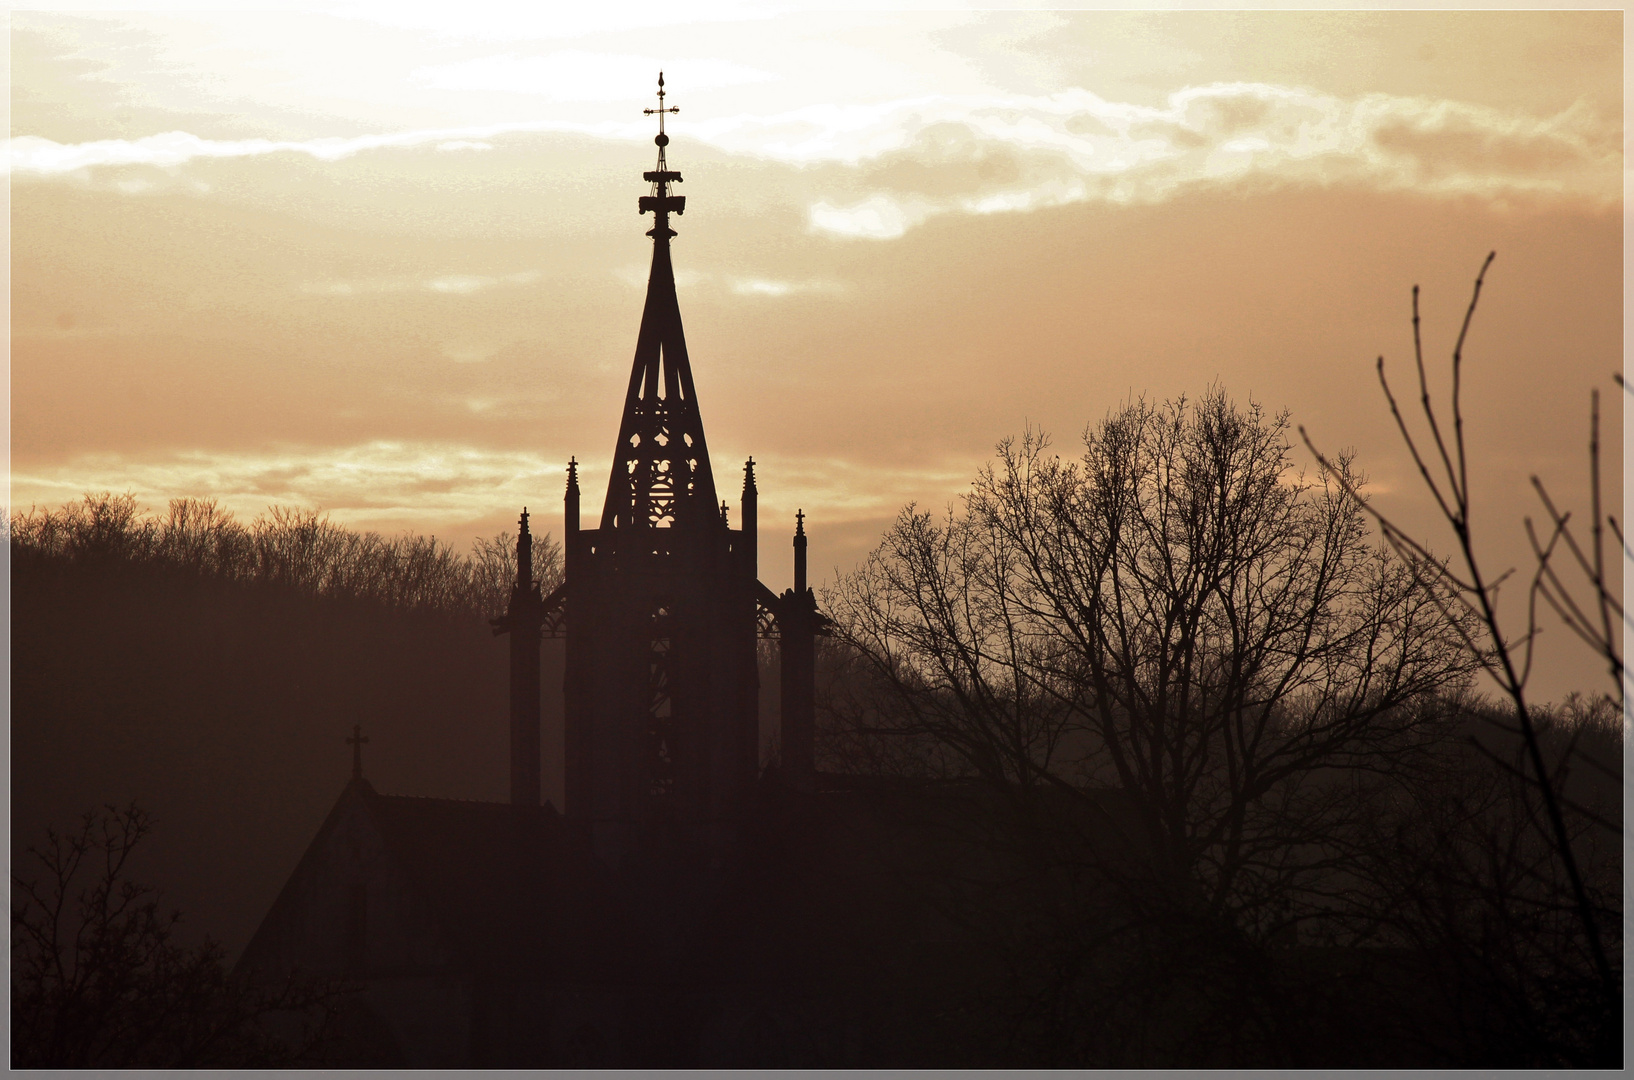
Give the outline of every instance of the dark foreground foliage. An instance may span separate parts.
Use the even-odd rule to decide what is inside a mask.
[[[158,894],[130,877],[130,857],[152,827],[148,814],[134,806],[86,814],[74,831],[50,831],[12,876],[11,1063],[14,1068],[226,1068],[273,1067],[312,1063],[349,988],[333,979],[295,979],[276,989],[253,985],[229,975],[220,946],[209,940],[189,948],[172,937],[181,915],[162,911]]]
[[[958,930],[980,979],[966,981],[933,1024],[939,1046],[960,1064],[996,1067],[1241,1068],[1586,1067],[1620,1060],[1621,1010],[1600,986],[1573,913],[1571,893],[1536,826],[1537,804],[1524,780],[1493,766],[1490,754],[1518,763],[1523,749],[1504,705],[1464,695],[1441,699],[1419,745],[1394,757],[1385,776],[1330,770],[1309,783],[1317,807],[1345,803],[1345,817],[1285,818],[1282,826],[1311,825],[1286,854],[1301,869],[1294,888],[1259,893],[1247,912],[1211,907],[1207,892],[1144,858],[1119,858],[1116,852],[1145,852],[1138,804],[1112,788],[990,782],[950,757],[925,753],[925,733],[905,724],[891,694],[844,645],[829,644],[819,665],[826,707],[820,717],[820,760],[831,769],[893,775],[929,793],[962,777],[996,793],[985,814],[962,824],[962,841],[1026,869],[991,880],[969,871],[951,888],[945,874],[910,884]],[[1579,857],[1609,926],[1620,912],[1622,732],[1609,699],[1578,699],[1542,713],[1539,734],[1549,754],[1575,749],[1581,765],[1563,785],[1573,804]]]

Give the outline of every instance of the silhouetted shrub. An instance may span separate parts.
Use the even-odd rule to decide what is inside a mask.
[[[129,858],[152,827],[148,814],[134,806],[87,813],[72,833],[49,830],[43,844],[29,848],[26,863],[12,878],[11,1061],[13,1068],[174,1068],[269,1067],[301,1063],[321,1041],[332,1012],[348,990],[335,980],[295,980],[277,989],[253,985],[228,974],[220,947],[210,941],[186,948],[171,939],[180,914],[161,912],[157,892],[129,877]]]

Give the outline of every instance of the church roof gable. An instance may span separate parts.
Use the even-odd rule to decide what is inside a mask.
[[[327,956],[322,912],[339,908],[345,898],[333,894],[358,875],[336,864],[384,858],[386,866],[368,874],[370,880],[402,881],[413,907],[435,924],[437,944],[424,942],[447,968],[469,970],[561,970],[586,979],[621,963],[615,900],[604,867],[573,847],[558,813],[549,805],[531,807],[461,800],[383,795],[359,778],[346,786],[242,956],[240,967],[271,971],[342,966],[342,956]]]
[[[574,849],[559,814],[548,804],[534,807],[460,800],[381,795],[370,791],[367,802],[390,857],[402,867],[470,965],[486,968],[595,963],[610,959],[612,891],[601,864]]]

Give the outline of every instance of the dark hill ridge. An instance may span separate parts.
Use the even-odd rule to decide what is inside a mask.
[[[507,777],[505,650],[476,616],[397,612],[363,601],[321,598],[122,563],[91,566],[55,563],[18,553],[13,561],[12,816],[14,855],[50,825],[70,823],[90,807],[134,801],[152,810],[157,824],[138,876],[164,890],[165,902],[185,912],[184,932],[209,932],[233,952],[243,945],[347,779],[351,757],[344,739],[358,722],[371,740],[365,750],[365,772],[388,790],[500,800]],[[547,694],[546,716],[560,714]]]
[[[344,530],[311,513],[274,515],[245,528],[203,504],[173,504],[169,519],[138,514],[130,497],[103,498],[12,520],[12,861],[50,825],[67,826],[90,808],[134,801],[152,811],[157,825],[135,870],[184,913],[183,935],[211,934],[233,954],[245,943],[349,776],[351,754],[344,740],[356,723],[365,729],[365,773],[390,791],[501,800],[508,775],[506,649],[484,621],[481,555],[463,558],[413,537],[391,541]],[[558,641],[545,643],[546,687],[560,686]],[[560,725],[559,694],[544,693],[546,733]],[[547,733],[546,790],[560,771]],[[189,506],[209,510],[203,529],[187,521]],[[488,541],[489,554],[509,540]]]

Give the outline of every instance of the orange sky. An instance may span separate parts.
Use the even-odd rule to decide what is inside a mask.
[[[954,500],[998,439],[1035,424],[1071,448],[1084,426],[1132,395],[1195,394],[1213,382],[1292,414],[1327,448],[1355,447],[1381,507],[1421,526],[1430,520],[1371,373],[1379,352],[1407,377],[1410,286],[1421,284],[1430,356],[1444,360],[1482,257],[1499,251],[1468,348],[1467,398],[1479,519],[1493,566],[1520,562],[1531,472],[1581,504],[1590,388],[1601,387],[1612,434],[1623,421],[1611,373],[1622,366],[1623,18],[1619,12],[805,13],[763,4],[666,15],[654,7],[516,17],[480,5],[339,3],[266,13],[12,14],[12,505],[55,504],[89,489],[130,490],[154,507],[173,495],[212,496],[249,518],[273,502],[319,506],[355,526],[434,533],[459,545],[510,526],[524,502],[558,530],[564,463],[577,454],[598,508],[634,343],[650,241],[634,208],[653,150],[642,115],[659,62],[680,112],[670,150],[689,202],[674,247],[683,315],[719,488],[734,505],[743,457],[755,455],[761,489],[763,581],[788,585],[787,528],[797,505],[809,513],[814,568],[851,567],[904,503]],[[1594,683],[1594,668],[1560,647],[1539,675],[1545,692]]]

